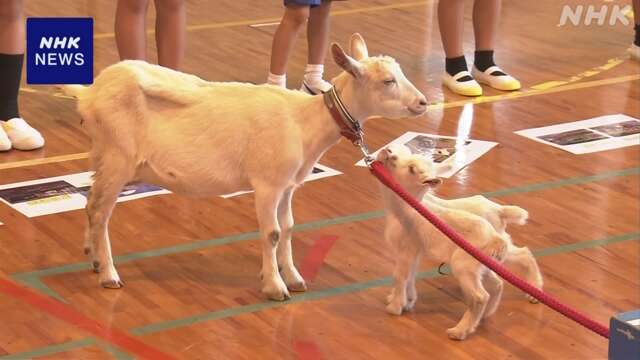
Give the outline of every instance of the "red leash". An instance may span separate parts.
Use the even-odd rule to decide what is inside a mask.
[[[558,300],[520,278],[508,270],[502,265],[480,251],[468,242],[454,230],[428,210],[421,203],[406,192],[395,180],[381,162],[375,161],[369,165],[371,171],[383,184],[391,189],[443,233],[461,248],[504,279],[510,283],[553,309],[605,338],[609,339],[609,328],[578,311],[562,303]]]

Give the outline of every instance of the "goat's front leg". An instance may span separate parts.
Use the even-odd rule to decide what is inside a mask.
[[[120,191],[126,182],[126,172],[104,172],[98,171],[95,176],[95,181],[89,194],[86,211],[87,211],[89,225],[86,233],[85,246],[88,247],[93,259],[93,267],[95,271],[100,273],[99,278],[100,284],[106,288],[120,288],[123,284],[114,266],[108,234],[108,222]]]
[[[416,278],[418,270],[421,260],[421,252],[417,251],[414,255],[413,260],[411,267],[411,271],[407,285],[407,290],[406,288],[407,296],[407,303],[404,308],[405,311],[409,311],[413,309],[417,300],[417,292],[415,284],[416,282]]]
[[[408,303],[407,294],[407,290],[409,283],[411,280],[411,274],[415,259],[415,252],[413,248],[405,245],[400,246],[398,249],[394,273],[394,284],[389,303],[386,308],[387,312],[394,315],[400,315],[407,307]]]
[[[456,249],[451,259],[450,265],[453,274],[458,281],[468,307],[463,316],[456,326],[447,330],[448,337],[455,340],[463,340],[469,335],[475,331],[481,319],[483,318],[490,296],[483,286],[482,281],[482,276],[483,266],[473,258],[460,249]]]
[[[294,264],[292,256],[292,230],[294,223],[292,212],[291,203],[292,197],[294,192],[294,188],[290,188],[285,191],[278,207],[278,221],[281,227],[281,238],[277,248],[277,259],[281,274],[288,289],[292,291],[301,292],[307,290],[305,281],[299,273]]]
[[[287,288],[279,273],[276,254],[278,245],[281,238],[281,231],[277,217],[277,208],[282,198],[283,190],[271,187],[265,188],[257,188],[255,194],[255,203],[261,236],[262,248],[262,278],[263,286],[262,291],[272,300],[282,301],[290,298]]]

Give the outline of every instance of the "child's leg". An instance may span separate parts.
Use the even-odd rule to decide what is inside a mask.
[[[464,0],[447,0],[438,2],[438,18],[440,33],[446,57],[448,59],[458,58],[463,56],[463,39],[464,17]],[[452,75],[456,73],[451,73]]]
[[[27,124],[20,116],[18,105],[18,97],[22,71],[25,48],[24,4],[22,0],[5,0],[0,3],[0,136],[0,151],[5,151],[13,148],[21,150],[30,150],[39,148],[44,145],[44,140],[39,132]]]
[[[445,62],[445,67],[446,71],[443,75],[443,82],[449,89],[458,94],[469,96],[478,96],[482,94],[482,89],[476,81],[467,73],[468,69],[463,50],[464,6],[464,0],[441,0],[438,4],[438,19],[442,42],[446,57]]]
[[[162,66],[168,67],[174,69],[178,69],[183,61],[185,48],[186,30],[186,9],[184,0],[155,0],[156,10],[157,10],[156,19],[156,41],[158,52],[158,63]]]
[[[494,56],[494,48],[501,8],[501,0],[475,0],[474,5],[473,14],[474,32],[476,40],[476,47],[473,76],[480,82],[500,90],[518,90],[521,86],[519,81],[495,67]]]
[[[284,15],[280,24],[275,34],[272,46],[270,72],[268,82],[270,84],[286,87],[286,70],[291,51],[301,28],[306,22],[309,17],[309,6],[294,4],[293,3],[286,6]]]
[[[307,30],[308,48],[308,62],[305,71],[303,88],[308,87],[307,91],[313,94],[328,90],[332,85],[323,80],[324,64],[325,57],[327,52],[329,38],[330,18],[329,16],[332,2],[324,0],[319,6],[311,8]]]
[[[115,23],[115,36],[119,54],[121,60],[132,59],[146,60],[146,31],[145,27],[146,21],[146,15],[148,4],[148,0],[118,0]]]
[[[629,52],[632,58],[640,61],[640,0],[632,0],[634,16],[635,24],[635,36],[634,41],[632,45],[629,49]]]

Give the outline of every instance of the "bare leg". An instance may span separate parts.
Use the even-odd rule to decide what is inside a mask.
[[[473,11],[473,19],[476,49],[477,50],[493,50],[495,46],[495,42],[501,10],[501,0],[475,0]]]
[[[281,239],[277,249],[277,255],[278,263],[283,279],[289,290],[294,291],[307,291],[305,281],[299,273],[294,264],[292,256],[292,229],[294,222],[291,207],[291,200],[295,189],[292,188],[285,191],[278,208],[278,221],[281,227]]]
[[[482,285],[481,277],[482,277],[483,266],[462,250],[458,249],[454,253],[451,260],[451,266],[452,272],[458,281],[467,303],[468,308],[465,312],[462,318],[455,327],[448,329],[447,333],[451,339],[458,340],[463,340],[469,335],[474,332],[484,314],[489,299],[489,295]]]
[[[158,61],[159,65],[174,69],[179,69],[182,63],[184,57],[186,37],[186,8],[184,0],[155,0],[157,12],[156,21],[156,41],[158,52]]]
[[[441,37],[445,53],[447,58],[454,58],[463,56],[463,41],[464,19],[464,0],[441,0],[438,4],[438,20]]]
[[[0,54],[12,54],[16,55],[25,53],[25,31],[23,5],[23,0],[5,0],[0,3]]]
[[[119,55],[121,60],[130,59],[146,60],[146,16],[148,5],[148,0],[118,0],[115,23],[115,34]]]
[[[292,50],[300,30],[309,17],[309,6],[289,5],[286,9],[281,22],[276,31],[272,45],[270,71],[273,74],[281,75],[286,73],[287,64]]]
[[[329,17],[332,1],[323,1],[320,6],[311,8],[309,18],[307,29],[308,47],[308,64],[324,64],[324,61],[327,51],[329,40],[330,17]]]
[[[262,290],[270,299],[281,301],[290,298],[289,293],[285,284],[279,273],[276,254],[278,245],[281,237],[281,229],[278,223],[277,214],[277,208],[282,198],[283,190],[267,186],[256,186],[255,197],[255,203],[261,236],[262,248],[262,276],[263,286]]]

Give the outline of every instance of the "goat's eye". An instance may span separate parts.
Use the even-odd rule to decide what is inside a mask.
[[[385,86],[389,86],[395,84],[396,82],[396,80],[394,79],[386,79],[388,80],[384,80],[384,84]]]

